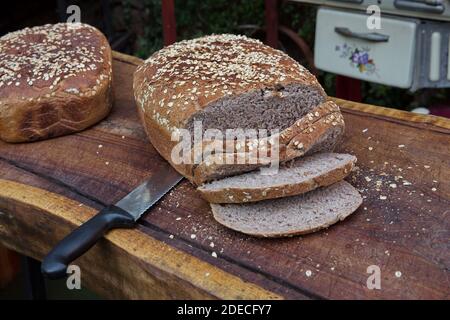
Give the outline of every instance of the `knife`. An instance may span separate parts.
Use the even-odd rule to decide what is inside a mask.
[[[51,279],[58,279],[66,276],[66,271],[69,264],[87,251],[102,237],[109,231],[116,228],[130,228],[134,226],[139,218],[170,190],[180,182],[183,178],[176,170],[172,168],[168,162],[164,161],[156,171],[157,173],[137,187],[114,205],[110,205],[104,208],[93,217],[78,227],[57,244],[47,255],[44,259],[41,266],[41,270],[44,275]]]

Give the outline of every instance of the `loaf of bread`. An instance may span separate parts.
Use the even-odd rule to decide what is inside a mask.
[[[0,38],[0,139],[9,142],[24,142],[54,137],[82,130],[96,123],[108,114],[112,105],[112,61],[111,50],[107,40],[101,32],[89,25],[78,23],[60,23],[29,28],[7,34]]]
[[[327,100],[327,96],[315,77],[299,64],[284,53],[264,45],[257,40],[235,35],[213,35],[191,40],[183,41],[164,48],[154,54],[138,67],[134,75],[133,86],[139,113],[149,138],[155,148],[179,172],[197,186],[201,195],[210,202],[216,220],[232,229],[256,236],[281,236],[307,233],[326,227],[352,213],[360,204],[362,200],[357,190],[342,180],[350,173],[357,159],[352,155],[330,153],[343,136],[345,124],[338,106],[333,102]],[[182,129],[195,136],[197,122],[201,123],[201,135],[211,129],[223,132],[230,129],[255,129],[278,130],[269,136],[259,137],[249,140],[232,139],[232,148],[208,154],[198,162],[175,162],[171,157],[172,151],[179,142],[171,139]],[[244,162],[236,162],[238,158],[252,150],[261,151],[273,137],[279,142],[278,159],[282,165],[277,174],[270,176],[264,176],[254,169],[269,166],[271,158],[247,157]],[[204,141],[190,150],[191,158],[195,158],[197,147],[224,147],[230,140],[220,141]],[[333,206],[334,199],[340,200]]]

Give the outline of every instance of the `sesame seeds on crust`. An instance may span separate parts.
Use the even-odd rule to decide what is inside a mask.
[[[245,92],[295,83],[319,86],[317,80],[303,67],[283,52],[264,45],[260,41],[239,35],[223,34],[225,35],[212,35],[196,39],[182,41],[166,47],[152,55],[136,71],[134,81],[135,97],[138,105],[144,113],[155,121],[158,126],[170,132],[177,127],[183,127],[185,121],[194,113],[203,109],[210,103],[226,96],[238,95]]]
[[[98,30],[91,26],[79,23],[60,23],[52,25],[47,25],[24,29],[7,34],[0,38],[0,104],[6,100],[16,100],[37,101],[57,95],[59,90],[68,94],[79,96],[94,96],[99,89],[111,81],[112,73],[111,59],[106,59],[109,55],[109,45],[104,37]]]

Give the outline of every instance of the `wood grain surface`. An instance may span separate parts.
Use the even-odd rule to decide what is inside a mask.
[[[306,236],[282,239],[255,239],[222,227],[213,220],[209,206],[185,180],[168,194],[141,219],[137,230],[116,230],[77,263],[86,271],[86,283],[105,297],[152,298],[293,298],[306,299],[329,298],[388,299],[414,298],[448,299],[450,294],[449,272],[450,260],[450,121],[442,118],[417,115],[390,109],[336,100],[341,105],[346,123],[345,139],[338,151],[348,152],[358,156],[357,170],[347,179],[359,189],[364,198],[363,205],[350,217],[327,230]],[[109,203],[114,203],[155,172],[155,163],[162,160],[148,141],[138,120],[131,88],[132,73],[140,60],[115,53],[115,103],[111,116],[92,128],[77,134],[29,144],[0,144],[0,178],[18,182],[24,185],[0,182],[0,239],[5,245],[25,254],[41,259],[50,248],[70,230]],[[369,290],[366,285],[370,265],[380,266],[381,274],[381,290]],[[35,198],[26,196],[30,191]]]

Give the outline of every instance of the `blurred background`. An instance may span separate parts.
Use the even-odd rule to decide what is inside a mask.
[[[126,0],[71,1],[58,0],[16,0],[3,3],[0,13],[0,35],[26,27],[66,21],[68,16],[66,12],[67,6],[75,4],[81,8],[81,21],[96,26],[107,36],[113,49],[123,53],[145,58],[164,46],[164,35],[167,43],[167,31],[172,32],[175,40],[189,39],[213,33],[228,33],[243,34],[266,41],[271,37],[272,45],[286,52],[316,75],[328,94],[366,103],[410,111],[421,107],[423,112],[450,117],[450,90],[445,88],[422,88],[412,92],[406,89],[344,77],[317,69],[314,63],[314,52],[316,33],[317,4],[305,3],[299,1],[231,0]],[[27,264],[31,263],[0,246],[0,299],[29,297],[27,290]],[[48,298],[95,298],[96,296],[86,290],[72,294],[65,289],[65,282],[47,284]],[[340,83],[350,87],[356,94],[355,98],[343,96],[338,92]],[[168,1],[173,7],[166,8],[166,20],[163,19],[163,1]],[[276,36],[267,35],[268,30],[274,27],[279,30]],[[400,61],[403,57],[393,55],[389,58]],[[168,29],[167,19],[173,23]],[[438,25],[446,27],[448,23]]]
[[[161,0],[127,0],[69,1],[43,0],[39,1],[18,0],[8,3],[9,9],[0,11],[0,35],[25,27],[57,22],[66,20],[68,15],[65,9],[73,3],[81,8],[81,21],[94,25],[103,31],[108,37],[113,48],[118,51],[144,58],[163,47],[163,25]],[[265,0],[175,0],[176,40],[188,39],[212,33],[235,33],[244,34],[265,40]],[[361,102],[407,110],[422,107],[430,108],[435,113],[445,115],[450,104],[450,89],[422,89],[412,93],[408,90],[361,81]],[[283,0],[277,3],[279,25],[288,29],[298,35],[311,52],[314,47],[317,6],[294,1]],[[310,62],[313,52],[309,57],[299,50],[298,44],[283,32],[279,32],[278,47],[287,52],[310,69],[313,68]],[[317,76],[329,95],[336,96],[336,75],[328,72],[317,71]],[[393,55],[392,59],[402,59]]]

